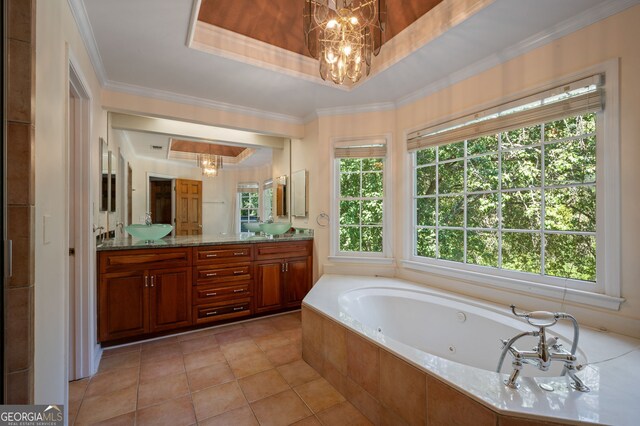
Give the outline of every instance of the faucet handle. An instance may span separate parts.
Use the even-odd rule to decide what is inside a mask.
[[[544,311],[535,311],[529,312],[517,313],[515,305],[510,305],[513,314],[517,317],[524,318],[530,325],[538,327],[548,327],[553,325],[559,320],[558,314],[552,312]]]

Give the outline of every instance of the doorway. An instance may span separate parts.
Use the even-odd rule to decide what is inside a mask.
[[[149,177],[149,209],[153,223],[172,224],[173,196],[172,185],[173,187],[173,180],[164,178],[154,177]]]

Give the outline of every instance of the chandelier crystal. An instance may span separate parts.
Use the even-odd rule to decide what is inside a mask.
[[[222,156],[209,154],[210,153],[205,153],[201,154],[198,154],[197,159],[198,166],[202,169],[202,175],[206,177],[214,177],[218,175],[218,172],[223,166]]]
[[[310,54],[319,61],[319,72],[323,80],[330,80],[337,84],[354,84],[360,80],[363,75],[368,76],[370,72],[372,56],[376,56],[379,52],[383,41],[383,35],[386,19],[386,5],[385,0],[305,0],[303,19],[304,24],[305,42]]]

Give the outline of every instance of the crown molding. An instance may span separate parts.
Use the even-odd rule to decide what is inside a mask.
[[[235,113],[265,119],[279,121],[294,124],[304,124],[302,118],[296,116],[281,114],[243,106],[182,94],[130,84],[108,81],[103,86],[104,90],[124,93],[144,97],[201,107],[213,109],[225,112]]]
[[[379,112],[393,110],[397,107],[395,102],[382,102],[380,103],[366,104],[362,105],[348,106],[329,108],[321,108],[316,110],[315,115],[319,117],[337,115],[348,115],[373,112]]]
[[[620,12],[635,5],[640,4],[640,0],[611,0],[597,5],[544,31],[538,33],[516,44],[485,58],[430,84],[415,92],[400,98],[395,102],[398,108],[414,102],[471,77],[499,65],[558,39]]]
[[[107,77],[103,62],[102,60],[86,10],[83,0],[67,0],[71,12],[90,59],[101,86],[104,86],[107,81]]]

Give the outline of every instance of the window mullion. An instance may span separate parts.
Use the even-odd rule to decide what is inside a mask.
[[[498,262],[497,267],[501,269],[502,267],[502,133],[498,133],[498,174],[499,172],[498,181],[497,213],[498,217]]]
[[[435,240],[436,244],[435,251],[435,257],[436,259],[440,258],[439,231],[439,203],[440,199],[439,188],[439,147],[436,147],[435,172],[435,201],[436,199],[435,208]]]
[[[466,139],[464,142],[464,167],[463,174],[464,172],[463,181],[463,203],[464,201],[463,210],[463,216],[464,214],[463,223],[463,240],[464,244],[463,259],[463,263],[467,263],[467,205],[468,201],[467,192],[467,148],[468,142]]]
[[[545,162],[546,164],[545,155],[545,125],[544,122],[541,126],[541,195],[540,224],[540,239],[541,245],[540,250],[541,270],[541,275],[545,276],[545,248],[546,244],[545,229]]]

